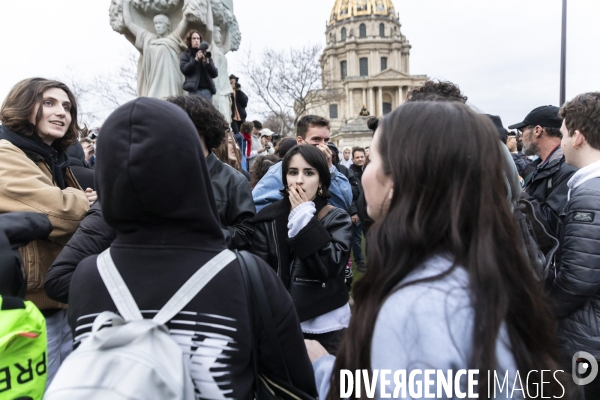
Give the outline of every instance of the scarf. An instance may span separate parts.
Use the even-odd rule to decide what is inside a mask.
[[[240,131],[246,142],[246,147],[245,145],[246,151],[246,158],[248,158],[251,156],[252,146],[252,142],[251,133],[247,133],[243,132]]]
[[[27,156],[35,162],[30,155],[32,153],[42,158],[49,167],[52,175],[53,182],[62,189],[66,189],[65,179],[67,167],[70,165],[68,157],[65,153],[59,153],[52,147],[45,144],[39,136],[35,133],[29,137],[24,136],[11,131],[7,127],[0,126],[0,138],[9,141],[15,146],[24,151]]]

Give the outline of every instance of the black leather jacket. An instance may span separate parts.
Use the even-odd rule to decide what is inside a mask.
[[[600,178],[592,178],[571,191],[571,197],[561,215],[561,222],[559,230],[561,247],[558,252],[557,273],[549,293],[556,316],[560,319],[558,336],[560,347],[568,351],[569,358],[577,351],[586,351],[592,354],[596,359],[600,359]]]
[[[219,214],[219,220],[229,249],[250,250],[252,239],[252,226],[251,221],[255,214],[255,207],[249,182],[245,176],[227,164],[221,162],[212,152],[206,159],[211,179],[213,191]]]
[[[278,274],[291,296],[301,322],[314,318],[341,307],[348,302],[349,297],[344,280],[344,269],[349,258],[352,234],[352,225],[350,217],[345,210],[334,208],[321,221],[315,217],[295,236],[290,239],[286,228],[290,207],[289,199],[285,198],[261,210],[254,219],[255,225],[252,252],[266,261]],[[317,213],[321,210],[317,204]]]
[[[180,69],[185,77],[185,80],[183,86],[183,90],[190,92],[195,92],[198,88],[201,74],[204,74],[207,82],[208,82],[210,91],[214,96],[216,93],[216,88],[213,79],[218,76],[218,71],[214,64],[212,58],[209,58],[209,63],[205,64],[202,62],[197,62],[189,49],[184,53],[183,53],[180,59]]]

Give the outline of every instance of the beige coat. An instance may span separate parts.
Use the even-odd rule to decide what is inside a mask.
[[[28,158],[23,151],[6,140],[0,140],[0,214],[11,212],[36,212],[46,214],[54,228],[47,240],[37,240],[20,249],[27,281],[27,299],[32,301],[40,309],[53,309],[66,307],[66,305],[49,299],[44,292],[44,283],[47,271],[64,246],[76,230],[89,208],[89,204],[86,196],[69,168],[65,180],[67,188],[62,190],[54,184],[49,166],[41,159],[35,162]]]

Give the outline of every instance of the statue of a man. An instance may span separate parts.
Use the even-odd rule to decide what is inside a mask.
[[[216,109],[222,113],[227,121],[231,124],[231,109],[230,96],[233,92],[229,79],[227,71],[228,64],[227,59],[221,48],[223,41],[222,33],[220,27],[216,25],[214,28],[213,35],[212,56],[219,73],[218,77],[214,79],[216,90],[216,94],[213,98],[213,103]]]
[[[180,54],[187,48],[182,40],[186,32],[188,23],[185,15],[173,33],[171,29],[171,23],[168,17],[162,14],[156,15],[153,20],[156,34],[150,32],[135,24],[132,19],[130,9],[130,0],[123,0],[123,21],[128,30],[135,36],[135,46],[141,53],[138,69],[138,95],[163,99],[170,96],[177,96],[183,94],[182,86],[185,78],[181,73],[179,67]]]

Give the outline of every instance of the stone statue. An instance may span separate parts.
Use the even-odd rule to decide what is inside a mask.
[[[201,31],[207,39],[211,36],[213,27],[211,10],[209,0],[112,0],[109,12],[111,25],[114,30],[124,35],[140,51],[140,58],[138,64],[138,96],[145,96],[159,98],[182,95],[184,78],[179,66],[180,54],[187,49],[183,41],[188,29],[195,28]],[[172,30],[173,21],[177,21],[177,26]],[[156,33],[151,32],[153,27]]]
[[[359,114],[359,116],[363,117],[370,116],[370,114],[368,110],[367,109],[365,104],[363,104]]]
[[[221,29],[219,26],[215,26],[213,32],[212,55],[215,65],[219,72],[218,77],[214,79],[216,89],[216,93],[213,97],[213,104],[217,110],[221,112],[227,121],[231,124],[231,109],[230,96],[233,92],[230,82],[227,68],[228,64],[227,59],[220,48],[223,44]]]
[[[238,50],[240,45],[241,37],[238,24],[233,11],[233,0],[211,0],[211,5],[214,24],[212,49],[213,58],[216,66],[219,71],[219,75],[214,81],[217,93],[213,98],[213,103],[218,110],[223,114],[228,122],[231,122],[231,109],[230,96],[233,91],[229,79],[228,64],[225,56],[226,52]]]
[[[158,14],[153,18],[156,34],[150,32],[135,24],[132,19],[130,11],[130,0],[123,0],[123,21],[126,27],[136,38],[135,45],[141,54],[138,66],[138,95],[163,99],[170,96],[175,96],[183,94],[182,86],[185,78],[180,71],[179,64],[180,53],[186,49],[182,39],[186,32],[188,22],[184,17],[172,33],[170,19],[165,14]]]

